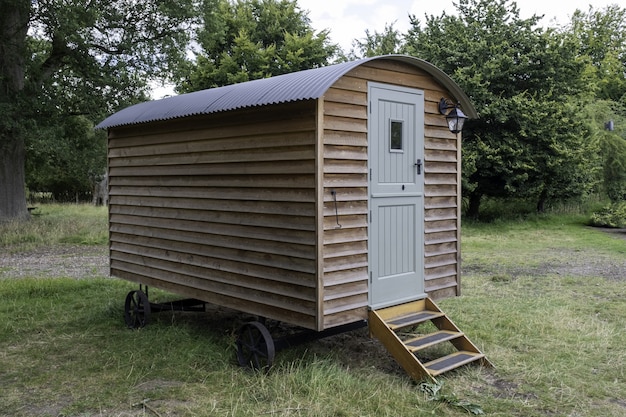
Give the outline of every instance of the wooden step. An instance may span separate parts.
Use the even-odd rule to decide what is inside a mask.
[[[433,377],[464,365],[481,359],[485,357],[485,354],[466,351],[459,351],[452,354],[445,356],[424,364],[424,366]]]
[[[410,351],[414,353],[418,351],[438,344],[444,342],[452,340],[463,336],[463,333],[459,332],[452,331],[446,330],[441,330],[436,332],[420,336],[410,339],[404,341],[404,344],[408,347]]]
[[[386,322],[389,328],[394,331],[402,328],[409,327],[441,317],[443,317],[445,314],[441,312],[427,310],[423,310],[406,315],[394,318]]]

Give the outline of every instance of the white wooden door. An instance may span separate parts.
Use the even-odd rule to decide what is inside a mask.
[[[375,83],[369,83],[369,119],[368,124],[370,220],[369,239],[370,305],[375,308],[403,303],[424,297],[423,237],[424,209],[424,95],[422,91]]]

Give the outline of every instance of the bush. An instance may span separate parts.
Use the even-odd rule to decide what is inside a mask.
[[[626,227],[626,200],[618,203],[612,203],[598,211],[593,213],[591,217],[591,226],[603,227],[620,228]]]

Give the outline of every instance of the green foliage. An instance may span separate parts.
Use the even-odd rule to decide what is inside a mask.
[[[587,82],[594,88],[595,96],[600,99],[605,100],[619,101],[626,93],[626,79],[624,75],[626,71],[626,9],[620,7],[616,4],[607,6],[602,10],[594,9],[591,5],[587,12],[576,10],[572,16],[571,25],[564,29],[568,35],[573,37],[578,45],[580,57],[587,65]]]
[[[577,58],[575,41],[554,31],[537,28],[540,17],[521,19],[516,4],[508,0],[460,0],[458,6],[459,16],[426,17],[425,28],[413,17],[413,25],[407,37],[407,51],[433,63],[449,74],[470,96],[479,112],[479,120],[469,120],[463,133],[463,191],[469,198],[468,215],[475,217],[479,215],[482,196],[529,198],[535,200],[537,210],[542,211],[548,202],[585,196],[594,190],[597,180],[597,143],[590,141],[586,125],[577,117],[578,105],[572,98],[586,91],[582,76],[584,66]]]
[[[33,128],[27,137],[26,184],[31,192],[51,192],[55,201],[74,201],[77,195],[82,199],[90,200],[95,181],[100,180],[106,169],[106,133],[99,131],[94,131],[93,123],[83,116],[70,116],[47,128]]]
[[[34,163],[29,168],[42,168],[45,172],[29,172],[30,180],[40,184],[51,181],[54,169],[63,176],[60,182],[77,181],[71,188],[83,190],[85,179],[76,180],[88,170],[100,171],[103,166],[101,160],[89,168],[78,166],[80,159],[93,161],[92,149],[83,142],[94,135],[79,140],[77,135],[84,131],[85,121],[75,117],[80,116],[92,123],[99,121],[109,112],[147,98],[148,81],[161,75],[184,56],[188,38],[187,34],[194,15],[194,1],[165,2],[156,0],[138,2],[133,0],[95,0],[87,2],[76,0],[17,1],[0,0],[0,48],[3,52],[0,61],[0,106],[2,110],[0,120],[0,190],[10,190],[9,194],[0,199],[0,218],[6,212],[11,218],[24,215],[12,209],[15,200],[24,200],[23,192],[25,177],[25,146],[31,152],[28,156]],[[101,144],[95,143],[95,151],[102,151]],[[66,157],[60,154],[62,150],[73,153]],[[82,155],[78,154],[81,149],[87,152]],[[21,210],[26,211],[25,201]]]
[[[608,100],[595,100],[588,103],[581,114],[583,119],[587,119],[587,124],[593,141],[597,142],[599,149],[599,164],[604,194],[615,202],[626,200],[626,103],[615,102]],[[614,122],[614,131],[606,130],[605,125],[609,120]]]
[[[459,408],[473,415],[482,415],[485,413],[479,405],[466,401],[460,400],[453,394],[445,394],[442,392],[443,382],[436,383],[422,382],[419,386],[420,390],[427,394],[430,401],[441,402],[450,405],[450,406]]]
[[[393,24],[386,24],[382,33],[375,31],[372,33],[368,30],[365,31],[365,38],[354,40],[352,45],[357,49],[351,52],[350,57],[353,59],[365,57],[371,57],[390,54],[397,54],[402,52],[404,48],[404,43],[403,36],[399,31],[395,29]]]
[[[622,228],[626,227],[626,202],[624,201],[617,203],[611,203],[600,210],[592,214],[591,219],[591,225],[601,227]]]
[[[198,48],[195,59],[188,61],[179,71],[175,71],[174,78],[179,92],[188,92],[273,76],[326,65],[337,50],[337,46],[330,44],[329,33],[326,29],[316,34],[311,26],[307,14],[298,8],[296,1],[288,0],[203,0],[201,8],[202,20],[197,35]]]

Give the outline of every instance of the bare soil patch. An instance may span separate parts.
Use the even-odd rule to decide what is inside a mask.
[[[103,245],[94,246],[76,245],[58,245],[49,248],[47,247],[25,252],[13,253],[4,252],[0,253],[0,279],[7,278],[37,277],[48,278],[68,277],[78,279],[83,279],[99,277],[109,277],[108,247]]]

